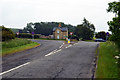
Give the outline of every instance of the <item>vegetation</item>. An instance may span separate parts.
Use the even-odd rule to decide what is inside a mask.
[[[95,37],[97,38],[101,38],[105,40],[106,40],[106,33],[103,31],[99,32],[98,32]]]
[[[19,35],[16,34],[16,37],[21,38],[31,38],[32,39],[33,38],[32,34],[24,33],[19,33]],[[38,39],[40,35],[34,34],[34,38],[37,39]]]
[[[78,25],[74,32],[75,34],[76,35],[80,38],[82,38],[82,40],[89,40],[93,39],[94,34],[95,30],[95,29],[94,25],[89,23],[89,21],[87,21],[84,17],[83,23],[80,25]]]
[[[78,25],[76,29],[75,30],[75,34],[80,38],[82,38],[82,40],[91,40],[93,36],[93,32],[88,28],[81,25]]]
[[[3,56],[9,54],[21,51],[31,48],[32,48],[39,45],[38,43],[30,41],[31,40],[23,39],[13,39],[8,41],[2,42],[2,54]]]
[[[98,59],[98,65],[96,74],[96,78],[119,78],[120,77],[118,69],[118,59],[117,59],[114,57],[118,55],[118,49],[117,45],[113,42],[107,42],[105,43],[100,43],[99,50],[99,59],[98,57],[99,61]]]
[[[15,37],[14,33],[9,29],[4,27],[5,26],[0,26],[1,29],[2,27],[2,31],[0,31],[0,33],[2,33],[1,37],[2,35],[2,41],[6,41],[12,39],[16,38]]]
[[[49,35],[53,34],[53,29],[54,27],[58,27],[58,26],[60,22],[40,22],[32,23],[33,22],[27,24],[27,25],[23,30],[24,33],[32,33],[34,30],[35,34],[40,34],[48,36]],[[65,24],[61,22],[61,26],[64,27],[68,27],[69,31],[69,32],[73,32],[75,28],[76,27],[69,24]]]
[[[115,13],[115,17],[113,17],[113,20],[108,22],[109,28],[109,30],[112,32],[112,36],[111,34],[110,40],[115,42],[118,47],[119,52],[118,50],[119,54],[118,56],[120,57],[120,6],[120,2],[117,2],[116,1],[108,3],[109,6],[107,10],[108,12],[112,12]],[[120,72],[120,58],[119,59],[118,65],[119,69],[119,74]]]
[[[17,32],[22,33],[22,29],[12,28],[8,28],[12,30],[15,35]]]
[[[112,12],[115,13],[116,16],[112,19],[114,20],[108,22],[109,28],[109,29],[112,33],[111,40],[116,42],[119,43],[120,41],[120,2],[112,2],[108,4],[109,6],[107,10],[108,12]]]

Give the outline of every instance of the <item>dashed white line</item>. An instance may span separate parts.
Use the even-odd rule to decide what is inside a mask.
[[[62,48],[64,44],[63,42],[63,44],[58,48]]]
[[[54,53],[59,52],[63,49],[60,49],[56,51],[56,52]]]
[[[55,50],[44,56],[49,56],[58,52],[62,50],[63,49],[58,49],[60,50]]]
[[[79,44],[77,43],[73,44],[75,45]]]
[[[64,48],[68,48],[72,46],[73,45],[70,45],[66,47]]]
[[[57,51],[57,49],[53,50],[55,51],[51,51],[53,52]]]
[[[62,48],[64,46],[62,45],[58,48]]]
[[[69,47],[64,47],[67,48]]]
[[[22,67],[31,63],[29,62],[26,63],[21,65],[11,69],[7,71],[5,71],[1,73],[0,74],[1,75],[5,74],[12,71]]]

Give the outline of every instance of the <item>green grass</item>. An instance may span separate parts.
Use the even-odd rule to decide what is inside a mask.
[[[100,43],[99,50],[98,65],[96,73],[96,78],[119,78],[119,74],[117,73],[119,73],[118,69],[118,65],[119,64],[115,63],[119,61],[113,57],[117,55],[118,55],[118,49],[117,45],[114,44],[116,43],[110,42],[106,42],[104,43]]]
[[[22,51],[35,47],[39,45],[38,43],[30,41],[31,40],[23,39],[13,39],[13,40],[2,42],[2,56],[9,54],[10,54]]]

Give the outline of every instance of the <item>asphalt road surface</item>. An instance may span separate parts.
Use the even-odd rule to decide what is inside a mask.
[[[35,48],[25,51],[13,55],[9,55],[5,57],[3,57],[3,72],[1,73],[0,74],[4,78],[92,78],[93,76],[94,64],[94,60],[96,55],[96,51],[97,45],[100,43],[94,42],[83,42],[81,41],[77,43],[71,44],[64,44],[63,46],[63,41],[59,41],[35,40],[37,42],[42,44],[39,47]]]

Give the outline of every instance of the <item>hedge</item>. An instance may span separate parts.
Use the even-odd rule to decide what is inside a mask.
[[[7,41],[8,40],[16,38],[15,37],[14,33],[9,29],[4,27],[5,26],[0,26],[0,27],[2,30],[3,31],[0,30],[0,33],[2,33],[1,37],[2,35],[2,41]]]
[[[16,33],[16,37],[21,38],[32,38],[32,34],[24,33],[20,33],[18,36]],[[38,36],[40,35],[34,34],[34,38],[36,38],[36,39],[40,37]]]

